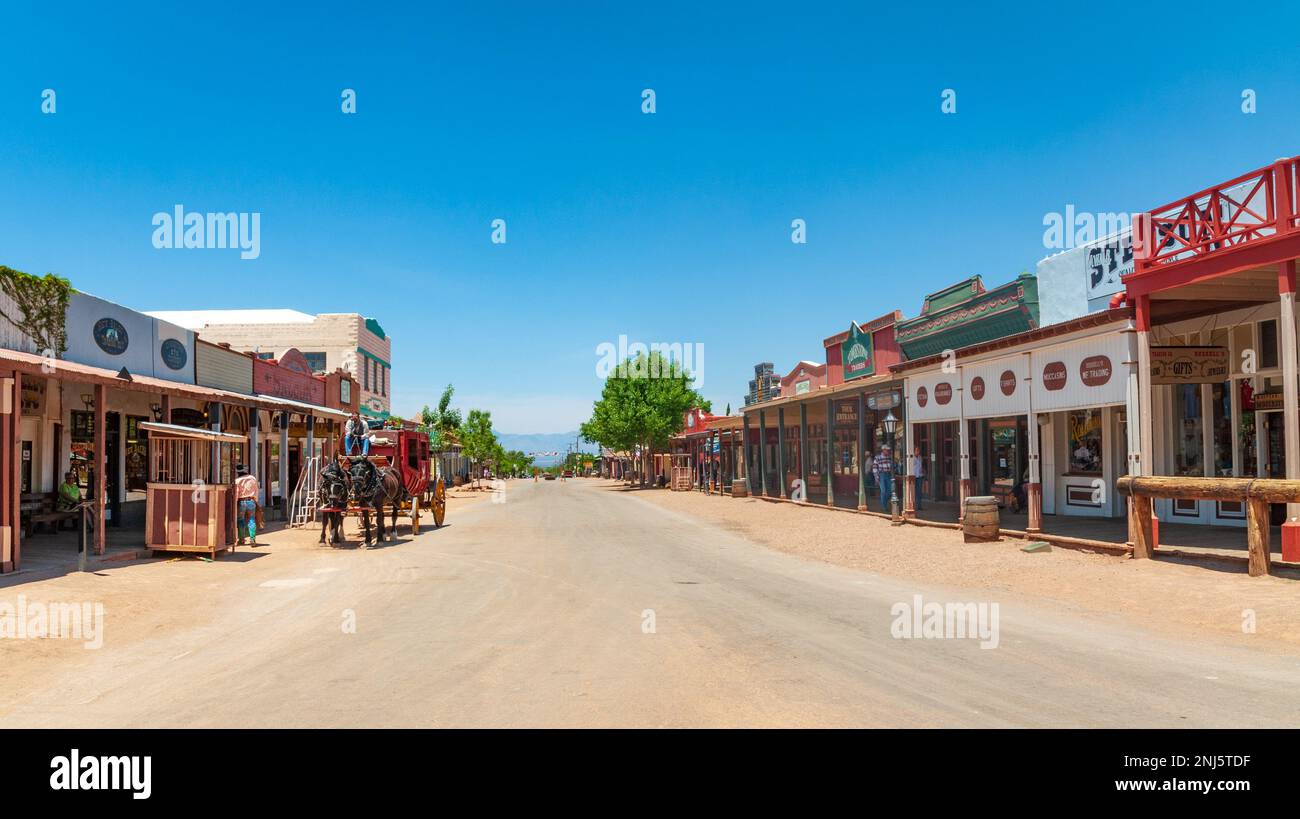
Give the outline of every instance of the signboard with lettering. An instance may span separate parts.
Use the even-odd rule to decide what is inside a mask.
[[[935,386],[934,395],[936,403],[940,405],[946,405],[951,401],[953,394],[952,386],[947,382],[940,382]]]
[[[1049,391],[1058,391],[1064,388],[1068,380],[1068,370],[1064,363],[1060,361],[1052,361],[1045,365],[1042,372],[1042,383],[1044,388]]]
[[[1204,346],[1154,346],[1150,348],[1151,364],[1151,384],[1164,384],[1218,383],[1226,380],[1229,374],[1229,352],[1226,347]]]
[[[842,427],[856,427],[858,422],[857,401],[855,398],[850,400],[842,400],[835,402],[835,426]]]
[[[1082,383],[1086,386],[1091,387],[1103,386],[1110,380],[1113,368],[1109,357],[1104,355],[1095,355],[1083,359],[1080,365],[1080,375]]]
[[[886,410],[898,407],[901,403],[901,393],[895,390],[891,390],[869,394],[866,398],[866,402],[868,407],[873,410]]]
[[[848,337],[842,345],[843,376],[846,381],[850,379],[873,374],[875,370],[873,339],[872,333],[863,330],[856,322],[851,322]]]
[[[21,410],[23,415],[34,416],[42,416],[45,412],[47,384],[46,380],[28,375],[23,377],[21,396]]]
[[[253,363],[253,384],[255,393],[283,398],[321,406],[325,405],[325,383],[323,379],[257,359]]]
[[[972,379],[970,386],[970,395],[973,400],[978,401],[984,397],[986,387],[983,377],[978,376]]]

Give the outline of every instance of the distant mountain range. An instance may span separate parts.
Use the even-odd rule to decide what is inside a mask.
[[[563,433],[497,433],[498,440],[506,450],[517,450],[534,455],[536,466],[549,466],[562,462],[566,453],[574,444],[579,435],[577,431]],[[580,451],[594,453],[599,451],[597,445],[584,441],[578,441]]]

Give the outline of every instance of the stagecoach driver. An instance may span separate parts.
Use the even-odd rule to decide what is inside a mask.
[[[362,457],[368,456],[370,444],[370,437],[368,424],[360,419],[359,413],[354,411],[345,426],[345,437],[344,441],[346,454],[351,456],[354,446],[360,445]]]
[[[242,463],[236,466],[236,476],[235,486],[238,511],[238,519],[237,530],[238,538],[237,545],[243,545],[247,534],[249,544],[256,546],[256,522],[258,499],[260,488],[257,478],[249,473],[247,469]]]

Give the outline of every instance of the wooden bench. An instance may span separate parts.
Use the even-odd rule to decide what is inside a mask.
[[[58,493],[30,493],[21,495],[20,502],[21,518],[25,537],[30,537],[38,527],[54,524],[54,531],[58,530],[64,520],[78,521],[82,513],[76,509],[59,509],[57,505]]]

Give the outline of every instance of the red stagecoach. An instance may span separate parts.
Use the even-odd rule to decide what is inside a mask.
[[[412,499],[409,505],[402,506],[410,511],[413,533],[418,532],[420,507],[432,508],[435,526],[442,526],[445,517],[446,499],[446,489],[444,479],[436,474],[436,463],[431,454],[428,434],[408,429],[380,428],[371,431],[370,458],[378,464],[388,463],[398,469],[402,482]]]

